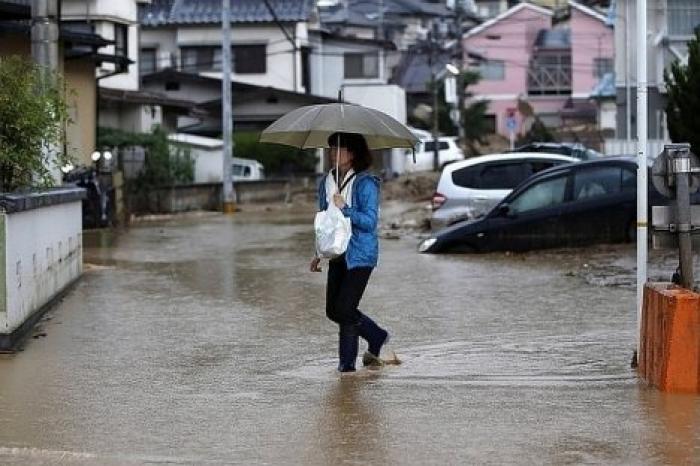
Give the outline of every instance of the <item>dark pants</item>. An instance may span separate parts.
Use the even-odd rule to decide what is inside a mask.
[[[372,267],[361,267],[348,270],[344,255],[330,261],[328,273],[326,296],[326,314],[328,318],[341,326],[354,326],[358,324],[362,316],[358,308],[372,271]]]

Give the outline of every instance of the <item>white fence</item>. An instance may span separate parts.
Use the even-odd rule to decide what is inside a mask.
[[[7,210],[0,209],[0,349],[8,349],[24,330],[19,329],[31,324],[41,309],[82,274],[82,216],[81,199],[84,194],[82,189],[55,190],[47,195],[32,195],[23,197],[5,196],[0,198],[0,202]]]
[[[605,140],[604,149],[605,155],[613,156],[618,155],[628,155],[637,156],[637,140],[609,139]],[[646,156],[650,159],[655,159],[664,149],[664,144],[671,144],[671,141],[663,140],[648,140]]]

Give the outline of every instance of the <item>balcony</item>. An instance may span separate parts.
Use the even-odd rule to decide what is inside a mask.
[[[571,55],[567,54],[553,55],[535,56],[530,63],[527,76],[528,81],[527,83],[528,95],[567,95],[571,94],[572,88],[572,78]]]

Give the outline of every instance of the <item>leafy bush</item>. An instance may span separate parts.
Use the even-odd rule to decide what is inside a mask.
[[[41,72],[37,66],[22,57],[14,56],[0,57],[0,192],[33,187],[43,187],[52,185],[51,168],[63,166],[70,160],[69,155],[60,150],[65,145],[65,126],[69,121],[65,99],[65,90],[59,76]]]
[[[151,133],[130,133],[119,130],[107,128],[100,128],[98,134],[98,147],[109,147],[121,149],[129,147],[143,147],[146,153],[143,170],[134,180],[129,180],[129,184],[136,190],[147,191],[153,188],[183,184],[192,183],[194,179],[194,162],[188,150],[170,142],[165,131],[157,125]]]
[[[303,172],[307,173],[315,171],[316,159],[314,151],[308,150],[303,150],[283,145],[263,143],[258,143],[259,133],[255,132],[234,132],[234,157],[254,159],[264,164],[266,174],[285,174]]]
[[[674,142],[686,142],[691,144],[691,149],[694,154],[700,155],[700,120],[698,116],[700,109],[700,27],[695,32],[695,36],[688,44],[688,64],[684,65],[677,61],[672,64],[670,70],[664,71],[664,77],[668,91],[667,107],[666,107],[668,127],[671,138]]]

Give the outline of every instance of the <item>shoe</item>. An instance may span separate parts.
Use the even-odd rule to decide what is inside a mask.
[[[339,338],[339,360],[338,371],[342,373],[345,372],[353,372],[356,370],[355,365],[358,352],[358,340],[357,325],[343,325],[340,327]]]
[[[365,352],[363,355],[362,360],[363,365],[367,367],[381,367],[385,365],[384,361],[376,356],[369,352]]]
[[[384,346],[389,340],[389,333],[380,327],[370,318],[362,314],[358,324],[358,332],[361,337],[367,341],[368,345],[368,352],[376,358],[374,359],[379,359],[382,346]]]

